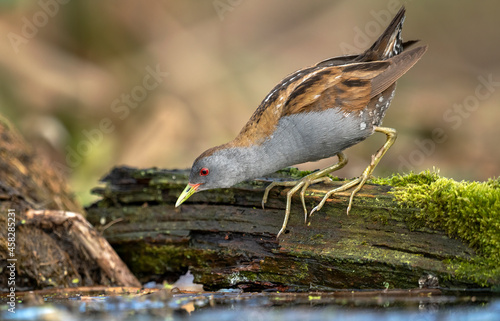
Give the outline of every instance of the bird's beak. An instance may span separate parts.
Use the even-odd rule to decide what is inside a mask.
[[[180,195],[175,205],[175,207],[178,207],[179,206],[185,201],[193,194],[195,193],[201,184],[202,183],[197,184],[193,184],[189,183]]]

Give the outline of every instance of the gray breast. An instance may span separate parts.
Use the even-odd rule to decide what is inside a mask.
[[[262,146],[268,156],[273,159],[274,163],[281,168],[283,167],[310,161],[314,161],[332,156],[357,143],[365,139],[373,133],[373,127],[371,119],[366,111],[359,112],[344,113],[338,109],[333,108],[325,111],[289,115],[281,118],[279,122],[276,130],[270,138]]]

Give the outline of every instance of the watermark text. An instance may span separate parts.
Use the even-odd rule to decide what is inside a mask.
[[[47,25],[50,19],[54,17],[60,11],[60,6],[69,2],[71,0],[40,0],[37,2],[40,9],[37,11],[29,18],[25,16],[21,18],[22,25],[19,33],[9,32],[7,36],[13,49],[16,54],[19,53],[21,46],[26,44],[38,34],[39,30]]]
[[[16,266],[17,260],[15,256],[16,242],[16,214],[14,209],[8,209],[7,218],[7,246],[8,256],[7,260],[8,264],[6,269],[6,273],[8,273],[8,280],[7,284],[8,290],[7,299],[8,311],[15,314],[16,304]]]
[[[456,130],[461,127],[465,119],[469,118],[472,113],[478,110],[481,102],[489,99],[500,85],[500,81],[495,81],[492,74],[485,75],[481,75],[477,77],[478,83],[475,88],[473,94],[467,96],[459,103],[455,103],[444,111],[442,117],[444,122],[450,125],[448,129],[437,127],[433,129],[430,138],[414,140],[415,147],[406,157],[399,155],[399,165],[398,170],[401,172],[409,172],[415,167],[422,165],[427,157],[431,156],[435,152],[437,145],[444,143],[450,137],[446,133],[452,130]]]

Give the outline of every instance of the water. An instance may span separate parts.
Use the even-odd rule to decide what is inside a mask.
[[[130,293],[110,294],[106,291],[92,291],[88,293],[47,293],[25,296],[16,305],[16,314],[8,312],[5,297],[1,298],[0,320],[67,320],[71,321],[96,320],[164,320],[194,320],[241,321],[280,320],[292,321],[325,320],[394,320],[415,321],[420,320],[459,321],[500,320],[500,295],[495,293],[448,291],[435,290],[411,292],[405,290],[395,291],[355,291],[300,293],[278,293],[274,292],[248,293],[230,290],[197,294],[183,293],[172,293],[169,289],[152,293]]]

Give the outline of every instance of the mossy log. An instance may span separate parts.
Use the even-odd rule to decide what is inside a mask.
[[[286,232],[277,240],[276,235],[283,222],[287,188],[278,187],[272,190],[265,210],[261,206],[263,192],[269,182],[263,181],[244,182],[232,188],[206,191],[195,194],[179,208],[174,208],[175,201],[187,183],[188,171],[178,170],[137,169],[123,167],[114,169],[103,180],[105,186],[94,189],[94,193],[101,196],[101,200],[87,208],[87,219],[96,226],[105,226],[104,235],[135,275],[143,281],[172,277],[190,270],[197,283],[202,283],[207,290],[228,287],[238,287],[246,289],[319,290],[346,288],[368,289],[395,288],[416,288],[419,284],[419,279],[430,274],[437,276],[441,286],[456,287],[477,287],[473,281],[456,277],[448,262],[455,259],[467,259],[475,255],[473,250],[458,239],[449,238],[444,232],[412,224],[410,218],[418,209],[402,209],[389,192],[392,187],[372,184],[365,185],[355,198],[351,214],[345,214],[350,191],[340,193],[331,198],[322,209],[304,223],[304,213],[298,196],[293,198],[291,216]],[[338,180],[332,184],[315,184],[307,189],[306,202],[309,209],[320,201],[325,192],[344,182]],[[296,179],[304,173],[292,169],[283,171],[267,179]]]

